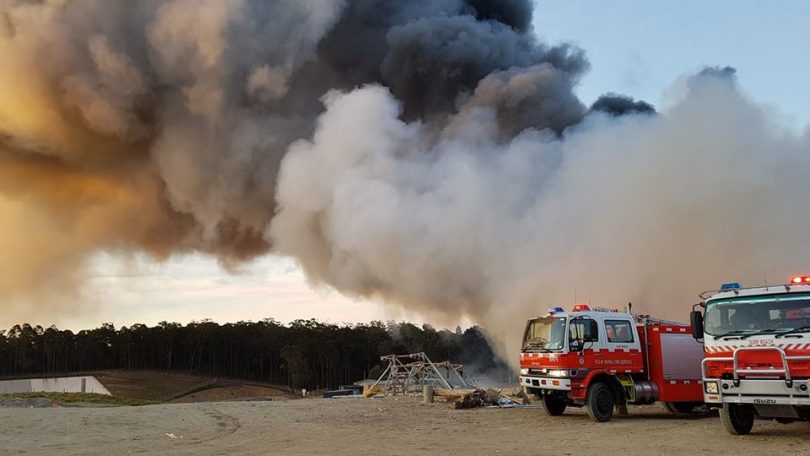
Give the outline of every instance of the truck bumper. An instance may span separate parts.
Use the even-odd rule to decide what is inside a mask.
[[[703,379],[705,403],[716,404],[729,403],[763,405],[783,405],[810,406],[810,380],[804,379],[791,381],[793,385],[789,386],[784,379],[741,379],[736,387],[733,380],[713,379]],[[716,383],[718,387],[718,393],[714,394],[705,392],[708,388],[707,383]]]
[[[567,378],[547,377],[529,376],[520,376],[520,385],[526,388],[545,389],[550,390],[567,391],[571,391],[571,380]]]

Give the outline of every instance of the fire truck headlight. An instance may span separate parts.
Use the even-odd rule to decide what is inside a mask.
[[[529,373],[529,369],[527,368],[521,368],[520,370],[520,374],[523,375],[528,375]]]
[[[709,394],[718,394],[719,392],[719,388],[718,383],[713,381],[709,381],[704,383],[705,392]]]
[[[553,369],[548,371],[548,376],[553,377],[568,377],[569,375],[569,371],[567,370],[555,370]]]

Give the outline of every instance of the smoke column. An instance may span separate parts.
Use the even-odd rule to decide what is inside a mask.
[[[810,147],[807,136],[788,131],[738,89],[732,68],[709,68],[681,82],[680,99],[659,112],[646,102],[608,93],[587,109],[573,93],[578,79],[589,67],[582,51],[565,45],[549,46],[533,38],[530,0],[274,0],[147,0],[136,2],[104,0],[40,1],[0,0],[0,261],[0,303],[30,302],[47,305],[82,281],[82,264],[95,252],[145,252],[157,259],[193,251],[217,256],[225,267],[271,252],[296,257],[314,283],[328,284],[350,296],[372,297],[447,322],[466,317],[490,329],[495,340],[514,351],[524,320],[550,306],[591,299],[594,305],[620,307],[633,300],[635,310],[683,320],[695,293],[729,279],[758,282],[765,272],[775,278],[800,269],[810,247],[800,240],[810,225],[804,206]]]
[[[350,90],[371,82],[390,87],[407,111],[407,119],[443,125],[461,97],[469,96],[482,78],[498,71],[546,64],[563,93],[549,93],[549,103],[570,103],[564,110],[548,109],[548,119],[536,118],[536,124],[560,130],[579,120],[583,109],[570,92],[571,81],[588,66],[580,52],[563,47],[549,48],[534,41],[529,32],[530,2],[512,1],[280,0],[271,2],[242,0],[148,0],[136,2],[100,0],[32,1],[0,0],[0,211],[3,249],[0,259],[12,273],[0,274],[0,299],[51,289],[46,283],[70,284],[79,276],[87,255],[99,250],[144,251],[157,258],[196,250],[217,256],[225,266],[272,251],[266,232],[275,210],[275,187],[279,163],[291,141],[309,137],[323,108],[320,98],[332,89]],[[525,117],[531,107],[507,108]]]

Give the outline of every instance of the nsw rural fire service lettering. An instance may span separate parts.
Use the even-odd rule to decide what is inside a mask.
[[[606,364],[627,365],[631,365],[632,361],[631,360],[623,359],[596,359],[594,364]]]

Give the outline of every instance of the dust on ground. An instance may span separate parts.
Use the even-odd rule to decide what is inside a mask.
[[[0,455],[92,455],[161,454],[184,455],[420,455],[564,455],[599,454],[645,455],[660,452],[721,455],[776,454],[810,455],[810,423],[783,425],[762,421],[757,422],[753,435],[739,437],[727,435],[717,417],[676,417],[655,406],[630,407],[630,416],[616,418],[608,423],[592,423],[583,410],[569,410],[564,417],[547,417],[540,408],[509,409],[487,408],[456,410],[446,403],[421,404],[419,398],[395,398],[305,399],[256,402],[217,402],[106,408],[0,408]]]

